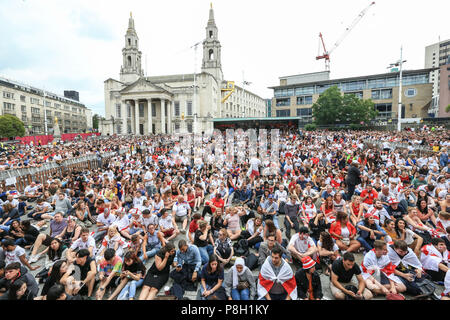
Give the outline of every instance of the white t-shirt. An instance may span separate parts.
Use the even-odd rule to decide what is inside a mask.
[[[276,190],[275,193],[275,199],[280,200],[282,202],[287,202],[287,192],[286,190],[280,191],[281,190]]]
[[[170,214],[165,218],[160,218],[159,221],[159,225],[164,229],[169,229],[173,228],[173,224],[172,217]]]
[[[189,205],[185,202],[181,203],[179,203],[178,202],[173,205],[172,212],[176,214],[177,216],[182,217],[188,214],[188,209],[190,209]]]
[[[22,265],[23,265],[19,258],[25,254],[25,250],[21,247],[17,245],[16,244],[16,248],[13,251],[9,252],[8,251],[4,251],[5,257],[5,264],[6,266],[11,263],[18,262]]]
[[[293,245],[297,251],[303,254],[304,253],[312,246],[315,246],[315,244],[311,237],[308,236],[306,239],[302,240],[299,238],[299,234],[297,233],[293,235],[290,240],[289,245]]]
[[[38,191],[39,187],[38,186],[30,187],[32,186],[27,186],[24,191],[25,193],[29,193],[33,195]]]
[[[108,227],[116,220],[116,216],[109,214],[107,218],[105,218],[104,213],[101,213],[97,218],[97,222],[99,222],[103,224],[104,226]]]
[[[130,222],[127,215],[125,215],[120,219],[119,220],[116,216],[116,220],[112,223],[112,225],[116,225],[119,231],[123,230],[128,228],[130,224]]]
[[[89,236],[87,241],[85,242],[83,242],[81,237],[74,242],[73,243],[70,248],[71,250],[76,251],[80,250],[81,249],[89,249],[89,247],[93,247],[93,254],[94,256],[96,252],[95,239],[91,236]]]
[[[256,158],[252,158],[250,161],[251,172],[252,171],[259,171],[259,167],[261,164],[261,163],[260,159]]]

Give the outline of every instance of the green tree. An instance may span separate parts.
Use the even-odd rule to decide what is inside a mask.
[[[0,137],[13,138],[19,136],[21,137],[25,135],[25,128],[23,122],[15,116],[7,114],[6,115],[0,116]]]
[[[450,103],[446,108],[446,112],[450,112]]]
[[[333,86],[322,93],[317,101],[313,106],[313,117],[315,118],[315,122],[320,125],[329,125],[341,123],[352,124],[359,124],[363,122],[366,123],[376,117],[377,113],[374,109],[374,104],[371,99],[363,100],[352,94],[342,96],[341,92],[337,86]]]
[[[93,129],[97,129],[98,131],[99,125],[99,115],[95,114],[93,117]]]
[[[337,86],[333,86],[328,89],[322,93],[316,102],[312,105],[313,113],[313,118],[315,118],[315,123],[320,125],[329,124],[335,124],[338,117],[338,111],[342,106],[342,97],[340,91]]]

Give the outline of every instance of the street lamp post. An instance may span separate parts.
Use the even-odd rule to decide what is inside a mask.
[[[398,116],[397,131],[401,133],[401,127],[402,99],[402,69],[403,63],[407,61],[408,60],[403,60],[402,53],[403,50],[401,46],[401,49],[400,60],[395,63],[389,64],[391,65],[387,68],[391,68],[394,66],[398,66],[399,68],[399,91],[398,96],[399,94],[398,109]]]

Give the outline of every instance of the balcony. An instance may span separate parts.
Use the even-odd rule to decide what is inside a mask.
[[[3,111],[4,114],[7,114],[16,116],[16,114],[15,110],[11,110],[5,109]]]

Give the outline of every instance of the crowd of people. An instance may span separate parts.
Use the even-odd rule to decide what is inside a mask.
[[[322,131],[310,132],[288,130],[280,132],[277,161],[246,150],[242,161],[231,160],[224,154],[222,161],[214,161],[216,139],[204,136],[191,154],[173,136],[113,137],[74,142],[69,145],[19,146],[3,150],[0,159],[0,170],[15,169],[92,154],[99,155],[99,169],[73,170],[62,176],[52,176],[46,181],[32,181],[22,192],[13,185],[0,190],[0,300],[70,300],[85,299],[152,300],[163,294],[186,300],[186,292],[195,292],[197,300],[323,300],[325,290],[331,291],[332,299],[371,299],[377,295],[389,299],[419,298],[450,299],[450,163],[448,158],[449,136],[446,130],[405,131],[398,134],[383,132]],[[115,152],[112,158],[101,160],[101,152]],[[429,147],[431,152],[417,152],[417,146]],[[407,143],[407,148],[398,148],[396,143]],[[434,294],[439,286],[443,294]],[[369,139],[380,144],[368,144]]]

